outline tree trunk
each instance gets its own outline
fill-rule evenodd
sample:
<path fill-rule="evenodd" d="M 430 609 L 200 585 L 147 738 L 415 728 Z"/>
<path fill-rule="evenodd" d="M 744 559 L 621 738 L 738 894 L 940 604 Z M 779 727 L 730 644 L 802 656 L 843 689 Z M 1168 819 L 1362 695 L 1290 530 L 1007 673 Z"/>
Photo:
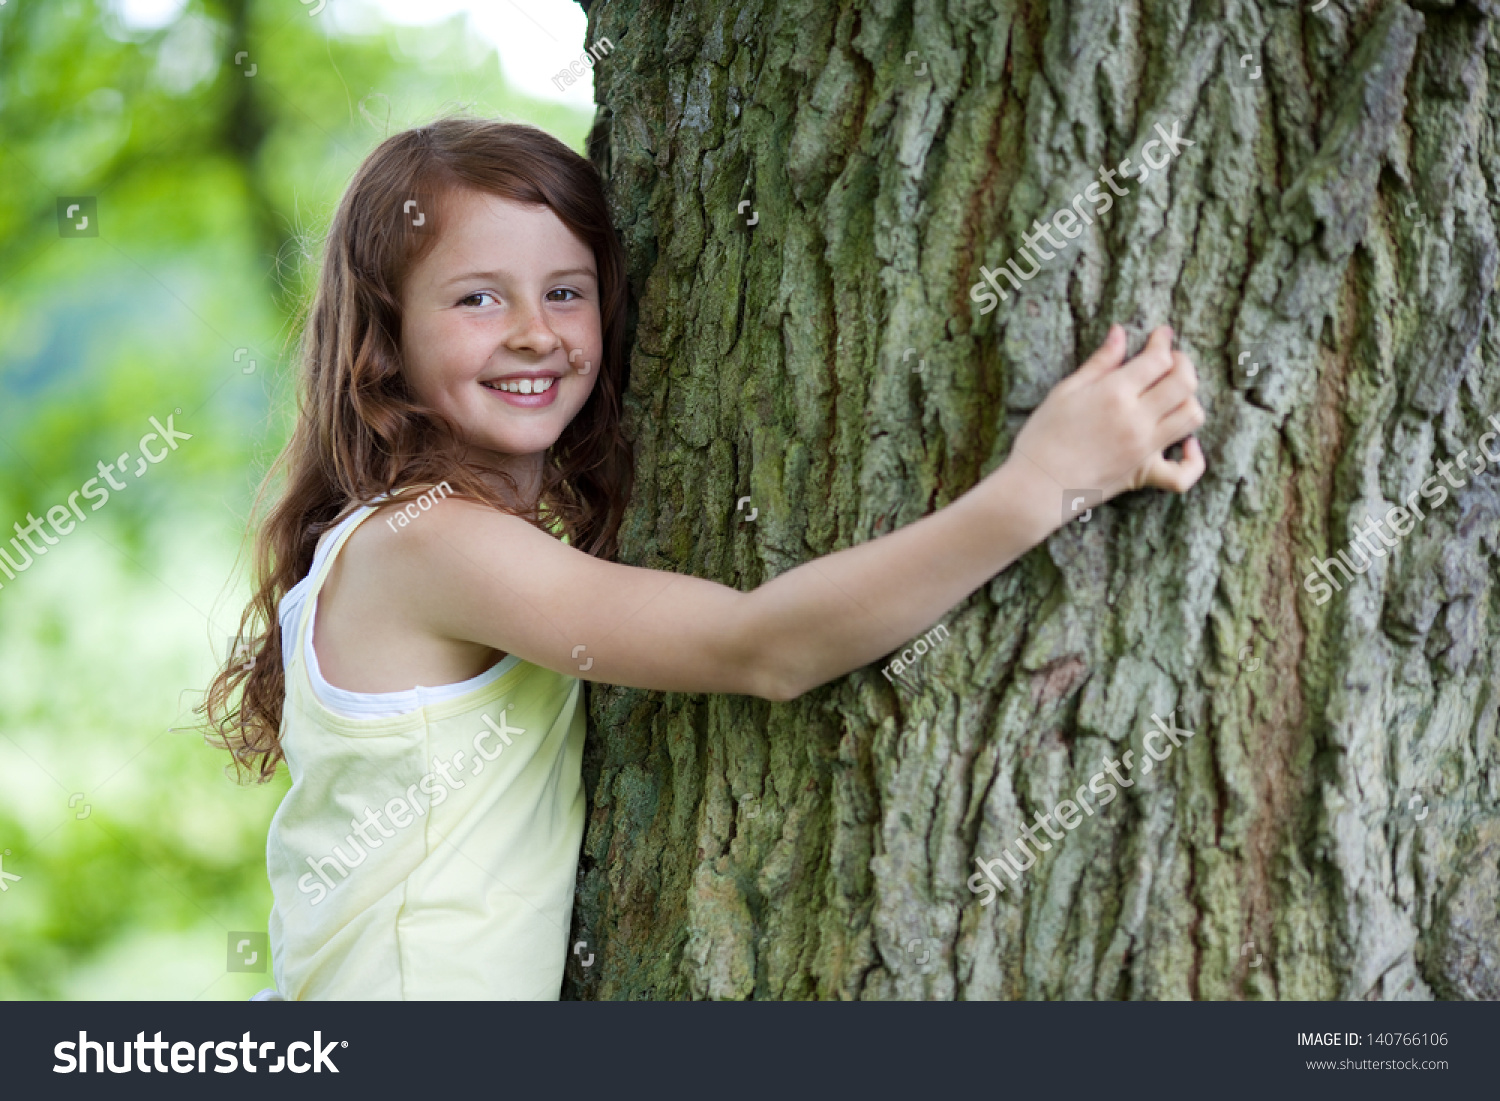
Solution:
<path fill-rule="evenodd" d="M 1003 460 L 1026 414 L 1121 321 L 1134 339 L 1166 322 L 1200 368 L 1208 474 L 1185 496 L 1140 491 L 1092 508 L 950 612 L 896 678 L 877 662 L 788 703 L 593 687 L 587 778 L 592 790 L 566 996 L 594 998 L 1500 998 L 1500 760 L 1493 554 L 1500 539 L 1500 470 L 1479 471 L 1479 441 L 1500 409 L 1494 286 L 1500 155 L 1500 59 L 1487 2 L 1277 4 L 953 1 L 943 6 L 787 0 L 595 0 L 588 35 L 616 48 L 594 71 L 600 110 L 590 150 L 608 178 L 639 304 L 630 389 L 639 474 L 621 560 L 751 588 L 803 561 L 882 535 L 950 502 Z M 986 314 L 969 289 L 1010 258 L 1025 272 L 1023 233 L 1068 208 L 1093 217 L 1040 270 Z M 1093 806 L 1055 840 L 1035 825 L 1034 862 L 986 906 L 969 879 L 1081 787 Z M 1165 168 L 1134 176 L 1158 125 L 1186 139 Z M 1136 762 L 1107 807 L 1090 781 L 1129 750 Z M 1127 157 L 1111 209 L 1078 197 Z M 1150 738 L 1155 716 L 1189 734 Z M 1387 510 L 1411 500 L 1405 536 Z M 1316 567 L 1342 550 L 1357 571 Z"/>

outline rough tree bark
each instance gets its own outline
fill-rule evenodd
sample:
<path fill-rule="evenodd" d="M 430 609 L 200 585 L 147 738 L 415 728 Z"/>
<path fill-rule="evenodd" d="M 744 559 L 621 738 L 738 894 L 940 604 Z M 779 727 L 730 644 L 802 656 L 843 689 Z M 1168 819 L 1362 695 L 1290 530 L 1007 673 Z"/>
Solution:
<path fill-rule="evenodd" d="M 1132 493 L 1065 527 L 941 620 L 950 634 L 894 684 L 874 664 L 789 703 L 594 688 L 587 774 L 593 803 L 581 870 L 567 996 L 601 998 L 1500 998 L 1500 764 L 1494 552 L 1500 539 L 1500 470 L 1452 473 L 1461 482 L 1388 550 L 1321 605 L 1303 582 L 1308 571 L 1466 452 L 1469 464 L 1500 400 L 1495 296 L 1500 70 L 1491 3 L 1275 3 L 766 0 L 594 0 L 587 38 L 616 48 L 594 71 L 600 111 L 590 151 L 607 175 L 639 302 L 630 389 L 640 473 L 621 558 L 750 588 L 801 562 L 885 533 L 949 502 L 1003 460 L 1024 417 L 1120 321 L 1135 333 L 1169 322 L 1201 372 L 1208 474 L 1187 496 Z M 1193 145 L 1129 192 L 988 316 L 969 296 L 981 270 L 1018 257 L 1027 233 L 1176 119 Z M 965 880 L 1054 807 L 1174 711 L 1184 746 L 1059 841 L 987 908 Z"/>

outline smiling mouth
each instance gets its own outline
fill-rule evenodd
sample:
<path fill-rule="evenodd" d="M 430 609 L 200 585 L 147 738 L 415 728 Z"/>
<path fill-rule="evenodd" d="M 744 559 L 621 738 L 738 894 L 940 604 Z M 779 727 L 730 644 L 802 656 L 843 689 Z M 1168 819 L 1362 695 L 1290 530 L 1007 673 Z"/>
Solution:
<path fill-rule="evenodd" d="M 487 388 L 513 394 L 539 394 L 547 391 L 556 383 L 557 379 L 548 377 L 532 379 L 527 378 L 511 380 L 494 380 L 480 383 Z"/>

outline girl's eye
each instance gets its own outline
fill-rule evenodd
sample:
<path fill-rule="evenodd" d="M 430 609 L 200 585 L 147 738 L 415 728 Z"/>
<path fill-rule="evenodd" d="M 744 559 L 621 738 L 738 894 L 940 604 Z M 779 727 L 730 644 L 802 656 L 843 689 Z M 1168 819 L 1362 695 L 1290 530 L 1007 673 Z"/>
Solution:
<path fill-rule="evenodd" d="M 495 300 L 495 296 L 489 292 L 476 292 L 467 296 L 459 301 L 458 305 L 478 304 L 476 300 L 487 297 Z"/>
<path fill-rule="evenodd" d="M 565 302 L 569 302 L 575 299 L 581 299 L 582 295 L 570 288 L 556 288 L 549 294 L 565 294 L 572 295 L 572 298 L 566 298 L 559 300 Z"/>

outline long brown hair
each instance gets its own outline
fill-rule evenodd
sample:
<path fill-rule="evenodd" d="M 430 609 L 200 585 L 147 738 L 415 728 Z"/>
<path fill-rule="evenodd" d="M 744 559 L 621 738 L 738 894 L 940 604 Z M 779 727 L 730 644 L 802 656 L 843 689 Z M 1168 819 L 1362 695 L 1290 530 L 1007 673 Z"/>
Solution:
<path fill-rule="evenodd" d="M 241 618 L 233 654 L 211 682 L 202 705 L 212 743 L 230 750 L 235 761 L 262 782 L 270 779 L 283 755 L 279 736 L 285 687 L 278 608 L 282 596 L 309 571 L 318 539 L 351 507 L 407 487 L 451 483 L 454 493 L 543 524 L 539 506 L 546 506 L 548 525 L 559 522 L 573 546 L 600 557 L 611 557 L 632 480 L 631 452 L 621 424 L 625 379 L 626 269 L 599 175 L 590 162 L 535 126 L 464 117 L 447 117 L 387 138 L 361 164 L 339 205 L 328 233 L 320 277 L 300 341 L 301 391 L 293 436 L 264 479 L 256 503 L 283 477 L 285 487 L 258 527 L 254 548 L 255 594 Z M 403 278 L 436 242 L 445 197 L 462 188 L 528 204 L 544 204 L 593 251 L 599 276 L 603 355 L 595 390 L 547 454 L 538 506 L 522 514 L 506 504 L 480 469 L 457 453 L 452 426 L 415 399 L 402 374 L 400 302 Z"/>

